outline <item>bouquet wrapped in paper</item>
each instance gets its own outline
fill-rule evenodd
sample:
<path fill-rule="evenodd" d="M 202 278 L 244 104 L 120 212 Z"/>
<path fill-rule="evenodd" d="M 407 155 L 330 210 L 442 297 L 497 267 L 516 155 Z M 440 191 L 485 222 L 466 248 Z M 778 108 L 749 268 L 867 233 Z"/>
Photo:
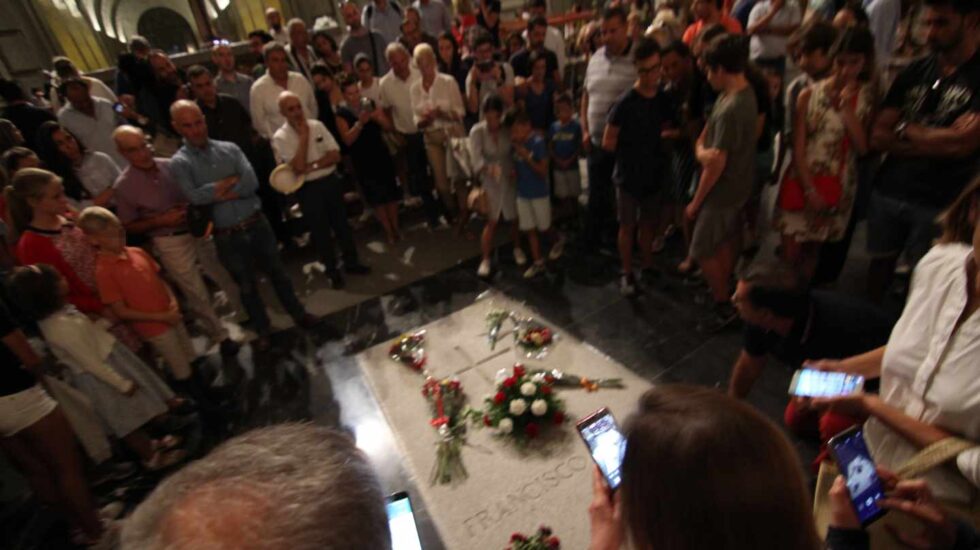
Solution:
<path fill-rule="evenodd" d="M 458 379 L 452 378 L 439 380 L 430 376 L 426 378 L 421 392 L 429 403 L 432 413 L 430 423 L 437 431 L 439 438 L 437 445 L 437 457 L 430 480 L 432 483 L 445 484 L 469 477 L 462 461 L 461 450 L 465 443 L 466 427 L 466 419 L 468 412 L 465 393 Z"/>
<path fill-rule="evenodd" d="M 426 355 L 424 347 L 425 333 L 424 329 L 413 333 L 408 333 L 404 334 L 394 341 L 389 349 L 389 356 L 394 360 L 409 366 L 418 371 L 422 371 L 426 363 Z"/>
<path fill-rule="evenodd" d="M 557 341 L 558 335 L 554 330 L 531 318 L 521 320 L 515 333 L 515 342 L 518 355 L 528 359 L 544 359 Z"/>

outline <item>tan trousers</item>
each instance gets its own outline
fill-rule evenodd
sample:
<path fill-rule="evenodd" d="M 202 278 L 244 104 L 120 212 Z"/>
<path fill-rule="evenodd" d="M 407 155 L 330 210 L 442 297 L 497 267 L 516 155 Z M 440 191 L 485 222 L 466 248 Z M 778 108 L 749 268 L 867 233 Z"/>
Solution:
<path fill-rule="evenodd" d="M 164 333 L 154 337 L 146 338 L 153 348 L 164 360 L 174 378 L 179 381 L 188 379 L 192 373 L 191 362 L 197 357 L 189 336 L 183 324 L 179 322 Z"/>
<path fill-rule="evenodd" d="M 447 173 L 447 158 L 450 134 L 443 128 L 438 128 L 425 131 L 424 140 L 427 157 L 432 171 L 434 183 L 440 199 L 448 212 L 455 212 L 458 208 Z"/>
<path fill-rule="evenodd" d="M 229 297 L 238 297 L 238 288 L 224 269 L 217 261 L 216 252 L 209 256 L 205 248 L 214 249 L 214 245 L 205 243 L 189 234 L 173 236 L 153 237 L 152 244 L 154 253 L 169 277 L 184 296 L 191 314 L 202 323 L 203 327 L 211 340 L 216 343 L 225 339 L 228 335 L 213 307 L 211 297 L 202 277 L 202 271 L 212 277 L 211 272 L 219 271 L 216 282 Z"/>

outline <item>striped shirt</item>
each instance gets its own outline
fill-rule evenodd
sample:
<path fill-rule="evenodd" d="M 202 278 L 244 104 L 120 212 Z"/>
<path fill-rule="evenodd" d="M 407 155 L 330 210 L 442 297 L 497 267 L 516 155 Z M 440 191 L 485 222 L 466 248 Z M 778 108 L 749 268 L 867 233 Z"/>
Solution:
<path fill-rule="evenodd" d="M 588 129 L 594 144 L 600 144 L 608 113 L 617 99 L 633 85 L 637 77 L 633 61 L 632 41 L 622 56 L 608 57 L 605 47 L 600 48 L 590 59 L 587 67 L 584 84 L 589 100 L 587 114 Z"/>

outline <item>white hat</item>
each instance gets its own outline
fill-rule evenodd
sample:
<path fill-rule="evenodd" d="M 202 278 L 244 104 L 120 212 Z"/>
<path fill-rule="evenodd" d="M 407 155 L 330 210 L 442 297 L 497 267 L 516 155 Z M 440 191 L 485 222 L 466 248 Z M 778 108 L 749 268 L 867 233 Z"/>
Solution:
<path fill-rule="evenodd" d="M 305 176 L 301 175 L 297 176 L 290 164 L 283 163 L 277 166 L 270 175 L 269 182 L 272 188 L 281 193 L 286 194 L 291 194 L 298 190 L 305 182 Z"/>

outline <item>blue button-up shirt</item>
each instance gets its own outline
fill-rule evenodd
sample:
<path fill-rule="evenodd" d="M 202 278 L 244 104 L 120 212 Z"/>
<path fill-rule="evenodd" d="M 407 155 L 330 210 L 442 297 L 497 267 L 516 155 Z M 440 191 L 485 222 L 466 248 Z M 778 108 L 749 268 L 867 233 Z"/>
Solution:
<path fill-rule="evenodd" d="M 239 147 L 233 143 L 215 140 L 209 140 L 205 148 L 199 148 L 185 143 L 171 159 L 171 171 L 190 203 L 197 205 L 213 204 L 213 219 L 215 228 L 224 228 L 238 224 L 260 210 L 261 202 L 255 193 L 258 187 L 258 182 L 252 167 Z M 232 175 L 238 175 L 240 179 L 232 189 L 238 198 L 219 201 L 215 196 L 216 182 Z"/>

